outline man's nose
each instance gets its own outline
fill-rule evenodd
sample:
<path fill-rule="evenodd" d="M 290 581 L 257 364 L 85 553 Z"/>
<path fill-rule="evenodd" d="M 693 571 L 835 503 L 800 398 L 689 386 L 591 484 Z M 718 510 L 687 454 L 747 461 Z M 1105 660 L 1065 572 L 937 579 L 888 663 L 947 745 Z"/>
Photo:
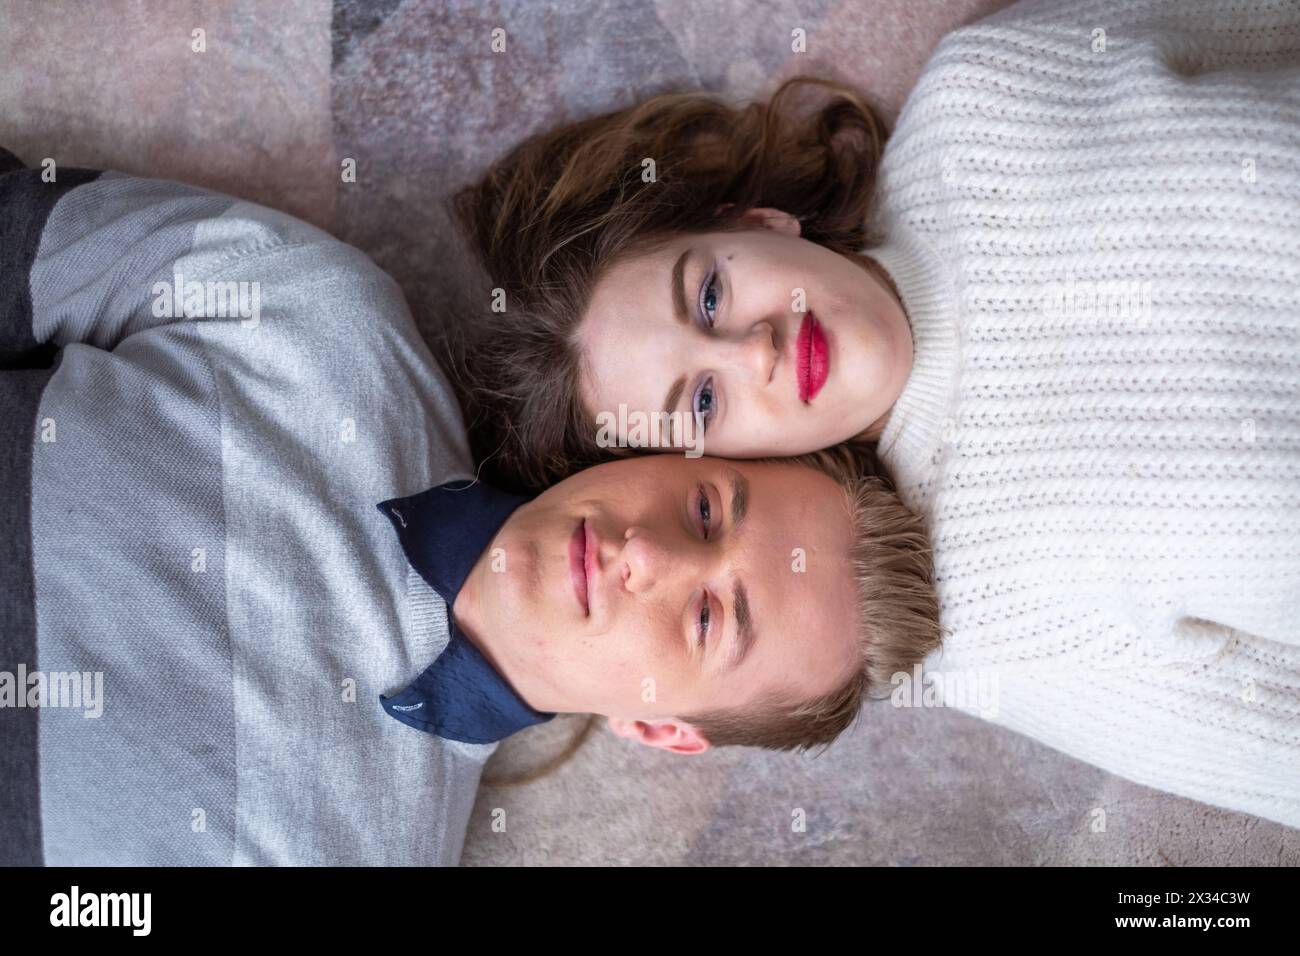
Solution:
<path fill-rule="evenodd" d="M 743 337 L 726 342 L 728 363 L 757 386 L 764 386 L 771 380 L 778 353 L 774 326 L 768 321 L 757 322 Z"/>
<path fill-rule="evenodd" d="M 621 569 L 624 587 L 634 593 L 646 593 L 665 584 L 667 578 L 679 571 L 685 555 L 671 555 L 668 545 L 651 530 L 639 527 L 629 527 L 625 532 L 625 539 L 620 553 Z"/>

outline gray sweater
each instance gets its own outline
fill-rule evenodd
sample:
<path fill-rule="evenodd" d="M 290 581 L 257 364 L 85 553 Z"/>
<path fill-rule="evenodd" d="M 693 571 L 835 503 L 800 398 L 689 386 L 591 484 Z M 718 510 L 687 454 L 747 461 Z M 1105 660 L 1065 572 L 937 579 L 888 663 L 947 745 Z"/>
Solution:
<path fill-rule="evenodd" d="M 300 220 L 188 185 L 63 168 L 51 184 L 36 170 L 15 170 L 0 175 L 0 465 L 5 491 L 0 520 L 0 864 L 456 864 L 482 768 L 497 744 L 464 744 L 413 731 L 386 715 L 376 700 L 403 687 L 438 655 L 448 640 L 446 605 L 413 571 L 377 503 L 471 473 L 461 414 L 395 283 L 363 254 Z"/>

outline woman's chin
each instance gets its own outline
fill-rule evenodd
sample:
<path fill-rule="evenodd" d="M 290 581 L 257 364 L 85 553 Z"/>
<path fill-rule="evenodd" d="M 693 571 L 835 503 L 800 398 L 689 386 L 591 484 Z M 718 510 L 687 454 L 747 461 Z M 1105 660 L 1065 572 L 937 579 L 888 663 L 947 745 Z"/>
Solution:
<path fill-rule="evenodd" d="M 848 440 L 855 444 L 872 444 L 879 440 L 885 428 L 890 413 L 886 412 L 877 421 Z"/>

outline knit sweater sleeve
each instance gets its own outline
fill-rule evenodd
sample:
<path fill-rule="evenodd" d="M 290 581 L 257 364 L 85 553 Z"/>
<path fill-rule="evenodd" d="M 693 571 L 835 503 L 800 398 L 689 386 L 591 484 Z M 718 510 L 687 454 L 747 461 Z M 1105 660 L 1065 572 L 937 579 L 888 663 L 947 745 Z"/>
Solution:
<path fill-rule="evenodd" d="M 1193 664 L 1171 663 L 1140 668 L 1087 670 L 1004 670 L 981 697 L 979 708 L 956 697 L 954 706 L 1031 737 L 1055 749 L 1133 781 L 1213 805 L 1300 827 L 1300 648 L 1234 634 L 1216 655 Z"/>
<path fill-rule="evenodd" d="M 915 368 L 881 435 L 880 450 L 904 500 L 930 523 L 950 663 L 1036 673 L 1226 664 L 1234 647 L 1300 644 L 1300 124 L 1300 4 L 1203 0 L 1178 2 L 1021 3 L 946 37 L 904 108 L 882 164 L 878 259 L 896 281 L 914 334 Z"/>

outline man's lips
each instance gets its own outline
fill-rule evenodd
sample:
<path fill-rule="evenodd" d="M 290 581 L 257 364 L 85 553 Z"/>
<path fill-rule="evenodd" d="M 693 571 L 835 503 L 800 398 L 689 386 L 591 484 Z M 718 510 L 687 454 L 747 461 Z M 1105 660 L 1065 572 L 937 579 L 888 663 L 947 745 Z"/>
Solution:
<path fill-rule="evenodd" d="M 583 526 L 585 533 L 585 543 L 584 566 L 585 576 L 588 583 L 588 605 L 589 611 L 592 597 L 591 588 L 592 582 L 596 582 L 599 566 L 597 562 L 599 542 L 594 529 L 589 521 L 584 519 Z"/>
<path fill-rule="evenodd" d="M 572 583 L 577 600 L 584 613 L 589 615 L 588 586 L 589 579 L 588 568 L 589 555 L 587 523 L 584 518 L 578 525 L 571 536 L 569 546 L 569 565 Z"/>
<path fill-rule="evenodd" d="M 815 396 L 825 383 L 829 370 L 829 347 L 824 331 L 811 312 L 807 312 L 804 317 L 796 341 L 797 382 L 800 402 L 808 403 Z"/>

